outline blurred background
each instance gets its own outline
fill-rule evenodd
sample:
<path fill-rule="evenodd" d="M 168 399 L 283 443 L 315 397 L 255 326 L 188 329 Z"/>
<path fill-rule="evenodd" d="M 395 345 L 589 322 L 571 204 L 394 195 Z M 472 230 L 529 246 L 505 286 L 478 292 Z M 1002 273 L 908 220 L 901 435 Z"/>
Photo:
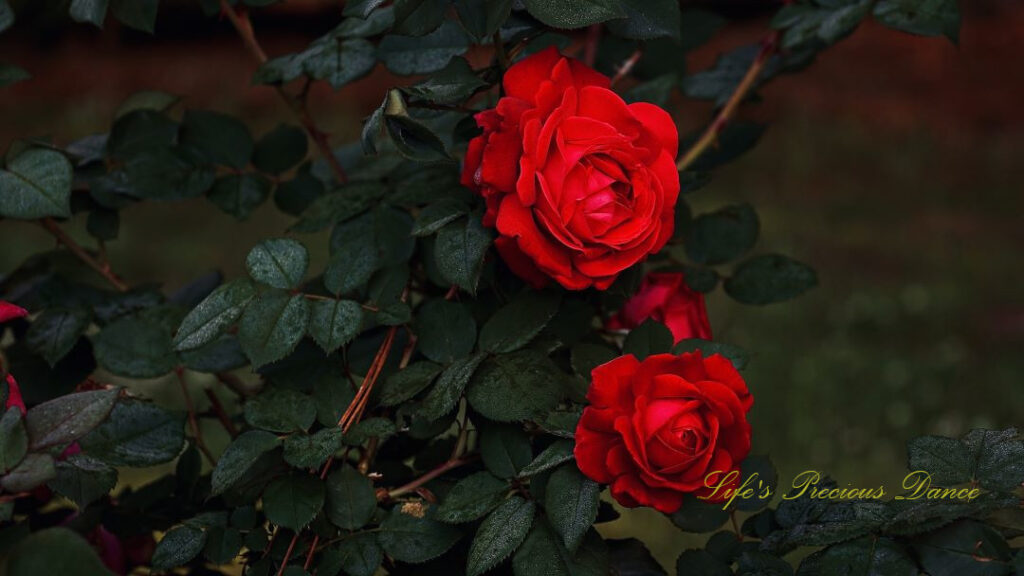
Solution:
<path fill-rule="evenodd" d="M 821 286 L 796 301 L 762 308 L 740 306 L 717 292 L 709 300 L 715 338 L 742 346 L 753 355 L 745 375 L 757 399 L 751 415 L 756 452 L 770 454 L 786 484 L 802 469 L 825 470 L 842 485 L 898 487 L 905 470 L 904 441 L 919 434 L 958 435 L 972 428 L 1024 425 L 1024 194 L 1024 66 L 1024 3 L 1011 0 L 962 1 L 963 26 L 958 47 L 946 40 L 914 38 L 868 22 L 799 74 L 781 77 L 760 91 L 763 101 L 743 108 L 740 116 L 770 125 L 757 148 L 717 172 L 711 185 L 690 197 L 696 213 L 740 200 L 752 203 L 761 215 L 762 235 L 757 250 L 790 254 L 817 268 Z M 154 89 L 182 95 L 185 107 L 209 108 L 242 116 L 258 135 L 291 118 L 270 88 L 250 85 L 254 65 L 227 22 L 204 16 L 195 1 L 163 1 L 154 38 L 108 22 L 105 30 L 70 24 L 63 13 L 13 1 L 19 22 L 0 38 L 0 60 L 26 68 L 35 78 L 0 91 L 0 153 L 19 137 L 45 138 L 63 144 L 108 128 L 119 102 L 137 90 Z M 243 272 L 243 258 L 256 239 L 282 233 L 291 221 L 267 203 L 241 225 L 202 199 L 179 204 L 144 204 L 126 210 L 119 240 L 108 247 L 116 271 L 134 283 L 162 280 L 168 292 L 219 266 L 229 277 Z M 319 82 L 311 96 L 311 111 L 336 145 L 351 142 L 387 88 L 403 81 L 381 70 L 337 92 Z M 300 49 L 340 21 L 340 2 L 293 1 L 254 12 L 256 34 L 271 56 Z M 763 37 L 771 12 L 761 2 L 698 2 L 737 20 L 687 58 L 691 70 L 706 68 L 720 51 Z M 607 537 L 641 534 L 668 569 L 688 539 L 656 512 L 635 511 L 603 529 Z M 53 247 L 52 238 L 36 226 L 3 221 L 0 225 L 0 274 L 8 272 L 31 253 Z M 711 112 L 707 104 L 678 101 L 672 107 L 682 133 L 701 127 Z M 84 239 L 83 218 L 68 227 Z M 306 244 L 323 250 L 327 244 L 311 237 Z"/>

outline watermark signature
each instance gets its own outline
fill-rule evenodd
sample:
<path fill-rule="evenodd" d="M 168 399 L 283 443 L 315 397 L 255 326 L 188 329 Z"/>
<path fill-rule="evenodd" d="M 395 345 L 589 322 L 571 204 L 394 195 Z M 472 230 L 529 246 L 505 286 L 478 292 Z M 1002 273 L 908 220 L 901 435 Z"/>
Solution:
<path fill-rule="evenodd" d="M 714 471 L 705 476 L 705 485 L 711 492 L 698 498 L 722 503 L 725 509 L 737 499 L 745 500 L 758 499 L 767 501 L 773 497 L 775 488 L 756 472 L 741 479 L 739 470 L 728 471 Z M 806 470 L 794 476 L 791 485 L 792 490 L 780 496 L 784 500 L 791 500 L 803 497 L 820 500 L 850 500 L 881 499 L 888 494 L 885 485 L 873 487 L 838 487 L 830 485 L 822 485 L 824 478 L 820 471 Z M 931 475 L 927 472 L 919 470 L 908 473 L 902 480 L 901 487 L 904 492 L 892 497 L 896 500 L 957 500 L 970 502 L 982 493 L 978 487 L 945 488 L 934 485 Z"/>

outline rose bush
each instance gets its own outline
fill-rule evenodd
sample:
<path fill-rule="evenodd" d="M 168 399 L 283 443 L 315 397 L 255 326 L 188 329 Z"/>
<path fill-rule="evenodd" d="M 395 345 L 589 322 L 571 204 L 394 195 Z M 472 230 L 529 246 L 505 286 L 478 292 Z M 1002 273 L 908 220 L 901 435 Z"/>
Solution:
<path fill-rule="evenodd" d="M 502 81 L 504 94 L 495 107 L 474 116 L 484 133 L 470 141 L 462 176 L 463 184 L 480 192 L 487 202 L 483 225 L 497 227 L 496 248 L 514 272 L 537 288 L 553 279 L 569 290 L 589 288 L 606 289 L 621 272 L 661 249 L 672 236 L 679 185 L 675 161 L 679 141 L 675 125 L 667 111 L 646 102 L 628 104 L 610 88 L 610 80 L 576 60 L 562 56 L 553 46 L 521 61 L 507 70 Z"/>
<path fill-rule="evenodd" d="M 625 507 L 649 506 L 670 514 L 678 510 L 686 493 L 707 498 L 714 492 L 708 487 L 738 467 L 751 448 L 751 428 L 745 417 L 754 401 L 742 378 L 728 359 L 717 354 L 704 358 L 697 352 L 678 355 L 658 354 L 639 361 L 632 355 L 619 357 L 594 369 L 587 397 L 588 403 L 576 428 L 575 457 L 580 470 L 592 479 L 610 486 L 611 495 Z M 722 493 L 716 493 L 714 498 L 720 501 Z"/>
<path fill-rule="evenodd" d="M 264 10 L 288 9 L 261 0 L 203 1 L 201 7 L 238 33 L 253 59 L 253 82 L 280 96 L 288 119 L 257 135 L 238 118 L 171 94 L 150 90 L 127 98 L 101 132 L 71 142 L 32 135 L 7 147 L 0 172 L 0 219 L 27 222 L 54 237 L 15 269 L 0 271 L 0 550 L 4 575 L 144 573 L 352 576 L 511 573 L 517 576 L 664 574 L 667 557 L 653 558 L 642 541 L 607 536 L 623 505 L 655 507 L 683 531 L 714 533 L 706 549 L 680 551 L 679 574 L 793 574 L 784 554 L 813 545 L 800 574 L 869 573 L 883 563 L 900 575 L 946 570 L 954 552 L 958 574 L 1009 572 L 1011 527 L 979 521 L 1018 508 L 1024 446 L 1016 431 L 974 431 L 960 439 L 928 437 L 910 443 L 909 462 L 951 483 L 978 486 L 986 495 L 969 506 L 808 501 L 704 503 L 709 473 L 754 472 L 773 489 L 776 473 L 766 458 L 752 453 L 745 351 L 712 338 L 703 295 L 718 289 L 738 304 L 767 305 L 795 298 L 817 284 L 813 269 L 789 257 L 755 252 L 760 225 L 754 208 L 742 203 L 693 214 L 688 199 L 756 141 L 761 128 L 735 120 L 757 88 L 785 72 L 796 72 L 869 15 L 894 28 L 935 35 L 958 22 L 955 3 L 939 2 L 926 11 L 896 0 L 784 3 L 761 44 L 736 48 L 706 70 L 688 69 L 686 52 L 706 42 L 725 21 L 721 16 L 660 1 L 353 0 L 344 3 L 338 25 L 297 52 L 268 57 L 258 38 Z M 118 239 L 136 203 L 155 203 L 198 220 L 205 209 L 240 220 L 276 207 L 287 228 L 239 227 L 238 242 L 254 243 L 233 278 L 216 272 L 192 279 L 173 293 L 133 269 L 107 244 L 143 238 L 150 258 L 173 241 L 137 228 Z M 319 117 L 317 82 L 348 87 L 378 66 L 390 71 L 380 107 L 335 118 L 366 115 L 359 145 L 334 142 Z M 22 18 L 55 35 L 63 28 L 30 22 L 67 9 L 72 20 L 154 30 L 157 2 L 8 3 L 0 0 L 0 33 Z M 696 133 L 680 136 L 668 111 L 683 97 L 713 101 L 713 114 Z M 0 85 L 34 81 L 27 72 L 0 62 Z M 104 41 L 116 46 L 121 33 L 110 25 Z"/>

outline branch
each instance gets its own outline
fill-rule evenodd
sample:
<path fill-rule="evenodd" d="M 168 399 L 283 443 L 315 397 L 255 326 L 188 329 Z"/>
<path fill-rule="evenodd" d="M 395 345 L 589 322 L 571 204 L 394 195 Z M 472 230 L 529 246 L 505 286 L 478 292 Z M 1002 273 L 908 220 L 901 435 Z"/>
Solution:
<path fill-rule="evenodd" d="M 45 218 L 40 221 L 41 226 L 53 235 L 57 241 L 65 246 L 78 258 L 101 275 L 120 292 L 126 292 L 129 288 L 117 275 L 113 273 L 109 266 L 101 262 L 88 253 L 85 249 L 63 231 L 57 223 L 51 218 Z"/>
<path fill-rule="evenodd" d="M 779 32 L 774 32 L 762 41 L 761 49 L 754 59 L 746 73 L 730 97 L 712 122 L 701 136 L 685 153 L 676 164 L 679 171 L 684 171 L 689 167 L 712 145 L 716 142 L 718 137 L 739 106 L 756 84 L 759 77 L 770 57 L 776 52 L 778 46 Z"/>
<path fill-rule="evenodd" d="M 610 81 L 610 86 L 613 86 L 631 72 L 643 54 L 643 49 L 636 49 L 628 59 L 623 62 L 617 70 L 615 76 Z"/>
<path fill-rule="evenodd" d="M 449 460 L 418 478 L 400 487 L 387 492 L 380 491 L 379 495 L 383 497 L 392 498 L 414 491 L 424 484 L 438 477 L 451 470 L 471 462 L 474 458 L 458 458 L 460 459 Z"/>
<path fill-rule="evenodd" d="M 213 455 L 207 447 L 204 442 L 197 418 L 195 408 L 190 395 L 184 375 L 184 370 L 180 367 L 175 370 L 186 406 L 189 424 L 197 447 L 207 459 L 211 465 L 216 466 L 217 462 Z"/>
<path fill-rule="evenodd" d="M 343 168 L 331 149 L 326 133 L 320 130 L 309 113 L 304 101 L 293 96 L 281 86 L 274 86 L 275 90 L 292 112 L 319 149 L 322 155 L 339 183 L 347 183 L 347 177 Z M 267 62 L 268 57 L 256 39 L 252 23 L 245 9 L 237 10 L 229 4 L 227 0 L 220 0 L 221 11 L 229 20 L 241 38 L 246 48 L 257 62 L 261 65 Z"/>

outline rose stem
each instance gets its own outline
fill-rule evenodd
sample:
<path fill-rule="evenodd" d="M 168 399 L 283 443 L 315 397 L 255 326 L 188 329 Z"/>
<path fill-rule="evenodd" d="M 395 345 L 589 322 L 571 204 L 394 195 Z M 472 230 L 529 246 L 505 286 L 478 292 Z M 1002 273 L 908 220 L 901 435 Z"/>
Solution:
<path fill-rule="evenodd" d="M 189 424 L 197 447 L 211 464 L 216 467 L 216 460 L 205 444 L 196 416 L 195 408 L 188 390 L 183 368 L 179 366 L 175 370 L 186 406 Z"/>
<path fill-rule="evenodd" d="M 80 245 L 61 229 L 57 222 L 50 218 L 45 218 L 40 221 L 41 226 L 56 238 L 58 242 L 62 244 L 70 250 L 76 257 L 103 276 L 106 280 L 120 292 L 126 292 L 129 288 L 117 275 L 113 273 L 109 265 L 105 264 L 94 258 Z"/>
<path fill-rule="evenodd" d="M 302 90 L 302 98 L 297 98 L 285 90 L 282 86 L 278 85 L 274 88 L 281 98 L 292 112 L 319 149 L 339 183 L 347 183 L 347 177 L 343 168 L 331 149 L 326 133 L 319 129 L 309 113 L 306 104 L 307 89 Z M 250 53 L 259 64 L 264 64 L 269 59 L 256 39 L 253 27 L 247 11 L 243 9 L 236 9 L 229 4 L 227 0 L 220 0 L 221 11 L 230 21 Z"/>
<path fill-rule="evenodd" d="M 755 85 L 761 73 L 771 56 L 777 51 L 779 32 L 774 32 L 762 41 L 761 48 L 744 76 L 728 100 L 702 135 L 685 153 L 677 163 L 678 170 L 683 171 L 693 164 L 707 149 L 716 142 L 719 135 L 744 99 Z"/>

